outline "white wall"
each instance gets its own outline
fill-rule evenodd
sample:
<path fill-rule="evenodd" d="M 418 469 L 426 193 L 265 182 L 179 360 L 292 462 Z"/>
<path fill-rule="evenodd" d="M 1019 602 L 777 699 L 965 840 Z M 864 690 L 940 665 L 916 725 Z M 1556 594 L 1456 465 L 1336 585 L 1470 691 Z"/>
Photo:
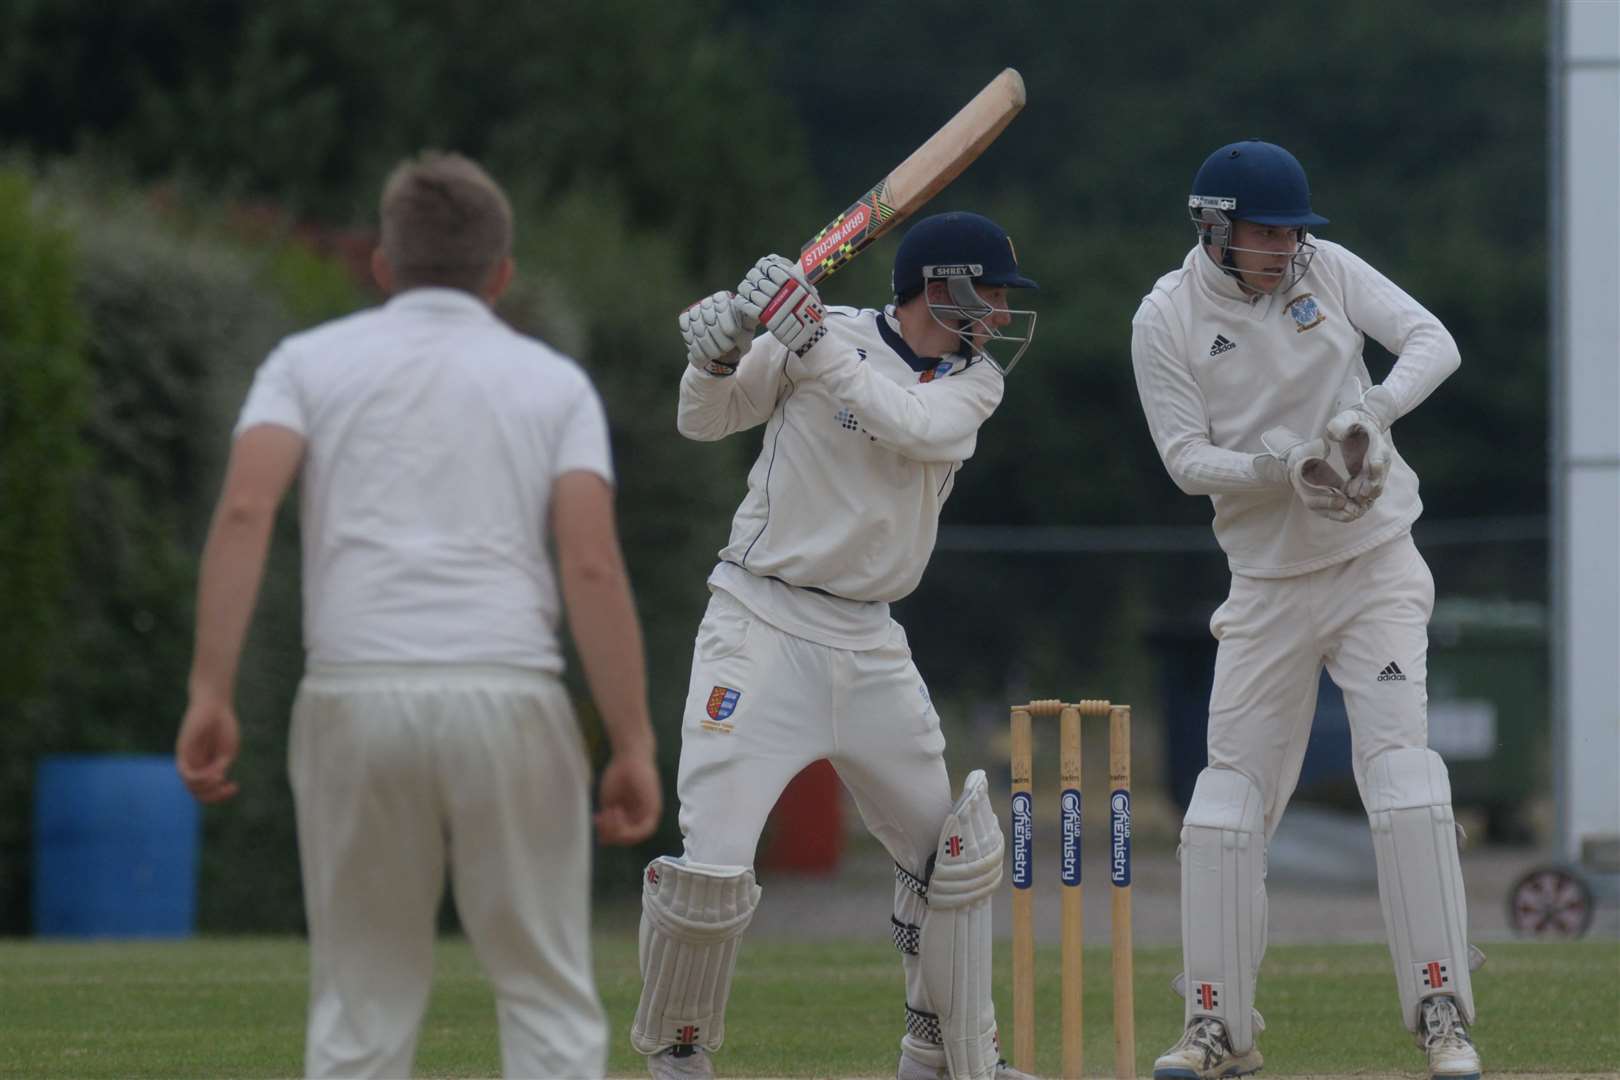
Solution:
<path fill-rule="evenodd" d="M 1551 301 L 1553 453 L 1553 704 L 1560 845 L 1568 859 L 1579 859 L 1583 841 L 1596 837 L 1620 837 L 1620 511 L 1620 4 L 1613 0 L 1550 0 L 1552 267 Z"/>

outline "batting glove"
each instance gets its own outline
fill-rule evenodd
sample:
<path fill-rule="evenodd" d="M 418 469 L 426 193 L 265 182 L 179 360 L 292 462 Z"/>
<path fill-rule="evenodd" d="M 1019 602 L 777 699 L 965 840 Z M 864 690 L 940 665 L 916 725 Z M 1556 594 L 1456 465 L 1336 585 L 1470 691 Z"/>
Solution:
<path fill-rule="evenodd" d="M 777 341 L 801 358 L 825 335 L 825 309 L 815 288 L 809 283 L 797 264 L 775 254 L 763 257 L 748 271 L 737 290 L 739 311 L 746 321 L 764 325 Z"/>
<path fill-rule="evenodd" d="M 752 332 L 744 329 L 735 307 L 736 298 L 731 292 L 721 291 L 696 303 L 681 313 L 678 322 L 687 350 L 688 362 L 698 369 L 716 377 L 730 376 L 735 372 L 741 351 L 751 340 Z"/>
<path fill-rule="evenodd" d="M 1327 459 L 1328 447 L 1323 438 L 1307 439 L 1283 426 L 1266 431 L 1261 440 L 1268 454 L 1278 462 L 1299 499 L 1312 512 L 1338 522 L 1349 522 L 1359 519 L 1368 505 L 1349 498 L 1345 491 L 1345 480 Z"/>
<path fill-rule="evenodd" d="M 1350 478 L 1346 487 L 1346 494 L 1357 501 L 1369 505 L 1381 495 L 1391 462 L 1392 450 L 1381 416 L 1394 412 L 1390 392 L 1381 386 L 1375 386 L 1362 395 L 1356 403 L 1339 412 L 1328 422 L 1325 433 L 1327 438 L 1340 444 Z"/>

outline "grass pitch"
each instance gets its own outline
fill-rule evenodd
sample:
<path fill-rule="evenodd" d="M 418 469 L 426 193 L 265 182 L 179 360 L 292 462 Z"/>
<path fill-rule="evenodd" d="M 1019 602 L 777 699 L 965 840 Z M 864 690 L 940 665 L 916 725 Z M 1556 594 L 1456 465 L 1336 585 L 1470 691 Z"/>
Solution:
<path fill-rule="evenodd" d="M 0 1077 L 75 1078 L 287 1077 L 300 1075 L 307 971 L 306 943 L 297 939 L 203 939 L 172 943 L 0 942 Z M 743 948 L 727 1020 L 727 1047 L 716 1059 L 721 1076 L 892 1076 L 902 1022 L 903 986 L 896 954 L 886 942 L 833 944 L 748 941 Z M 1495 943 L 1475 985 L 1482 1020 L 1475 1032 L 1489 1073 L 1620 1076 L 1620 942 Z M 1258 1004 L 1269 1025 L 1261 1040 L 1268 1075 L 1422 1076 L 1422 1059 L 1399 1024 L 1388 952 L 1382 945 L 1273 947 L 1265 959 Z M 464 941 L 452 939 L 440 943 L 435 986 L 417 1052 L 418 1077 L 488 1077 L 500 1075 L 492 995 Z M 621 931 L 600 931 L 595 941 L 600 987 L 613 1029 L 610 1073 L 646 1075 L 626 1036 L 639 991 L 634 937 Z M 1175 949 L 1142 949 L 1136 954 L 1138 1069 L 1147 1076 L 1153 1058 L 1179 1035 L 1181 1006 L 1166 987 L 1180 959 Z M 1087 950 L 1086 1009 L 1087 1074 L 1108 1075 L 1113 1067 L 1109 953 Z M 1059 1059 L 1057 949 L 1039 956 L 1038 1071 L 1055 1076 Z M 997 1000 L 1005 1045 L 1011 1042 L 1009 950 L 997 949 Z"/>

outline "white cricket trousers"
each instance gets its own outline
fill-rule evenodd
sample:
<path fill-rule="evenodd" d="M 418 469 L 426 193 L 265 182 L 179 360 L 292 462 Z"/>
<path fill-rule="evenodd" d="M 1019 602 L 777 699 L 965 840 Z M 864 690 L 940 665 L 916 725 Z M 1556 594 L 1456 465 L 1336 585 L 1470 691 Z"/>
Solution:
<path fill-rule="evenodd" d="M 447 868 L 462 926 L 495 990 L 504 1074 L 509 1078 L 601 1077 L 605 1069 L 607 1023 L 594 986 L 589 933 L 590 853 L 589 764 L 566 690 L 554 676 L 515 668 L 423 665 L 347 665 L 308 671 L 294 701 L 289 757 L 311 951 L 306 1067 L 308 1077 L 409 1077 L 431 979 L 433 946 Z"/>
<path fill-rule="evenodd" d="M 805 766 L 828 758 L 853 797 L 866 827 L 910 874 L 923 875 L 953 801 L 943 754 L 945 743 L 939 722 L 900 625 L 893 623 L 888 641 L 876 649 L 855 651 L 833 648 L 784 633 L 762 620 L 724 591 L 716 590 L 698 632 L 683 722 L 678 782 L 679 820 L 688 859 L 712 864 L 750 866 L 767 816 L 789 781 Z"/>
<path fill-rule="evenodd" d="M 1434 601 L 1433 576 L 1407 533 L 1356 557 L 1312 573 L 1277 579 L 1233 576 L 1229 597 L 1212 616 L 1210 628 L 1219 643 L 1209 711 L 1208 757 L 1210 767 L 1234 769 L 1249 778 L 1263 794 L 1267 838 L 1273 834 L 1296 786 L 1309 739 L 1323 665 L 1343 693 L 1351 735 L 1353 776 L 1363 797 L 1367 762 L 1388 750 L 1427 746 L 1427 628 Z"/>

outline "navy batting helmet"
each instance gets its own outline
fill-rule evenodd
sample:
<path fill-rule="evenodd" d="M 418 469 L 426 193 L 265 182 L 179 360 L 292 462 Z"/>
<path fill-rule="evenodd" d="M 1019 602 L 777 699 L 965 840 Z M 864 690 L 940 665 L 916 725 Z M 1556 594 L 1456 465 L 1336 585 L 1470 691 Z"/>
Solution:
<path fill-rule="evenodd" d="M 947 302 L 932 295 L 925 303 L 934 321 L 960 335 L 964 355 L 982 354 L 1005 373 L 1009 373 L 1032 341 L 1036 315 L 1032 310 L 998 307 L 978 293 L 980 287 L 1037 289 L 1037 283 L 1021 274 L 1011 239 L 1001 227 L 982 215 L 965 212 L 947 212 L 919 220 L 903 237 L 896 255 L 892 280 L 896 304 L 903 304 L 922 293 L 929 282 L 940 281 L 946 286 Z"/>
<path fill-rule="evenodd" d="M 976 284 L 1035 289 L 1039 285 L 1020 273 L 1011 239 L 999 225 L 984 216 L 968 212 L 948 212 L 930 216 L 919 221 L 906 232 L 896 253 L 892 281 L 895 298 L 901 304 L 923 290 L 926 267 L 968 267 L 974 272 L 967 274 Z"/>

